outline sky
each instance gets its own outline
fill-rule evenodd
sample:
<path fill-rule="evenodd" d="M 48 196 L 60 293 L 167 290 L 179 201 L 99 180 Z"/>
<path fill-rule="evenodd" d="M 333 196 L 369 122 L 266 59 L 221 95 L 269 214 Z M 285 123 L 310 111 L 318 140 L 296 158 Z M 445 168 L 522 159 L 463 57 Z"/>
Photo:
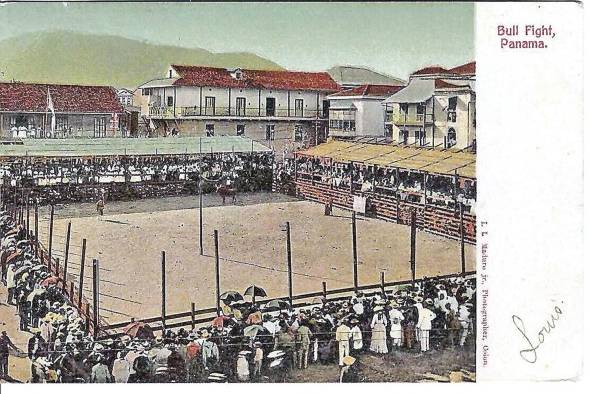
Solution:
<path fill-rule="evenodd" d="M 468 3 L 219 3 L 10 3 L 0 6 L 0 40 L 29 32 L 63 30 L 115 35 L 161 44 L 203 48 L 215 52 L 244 51 L 261 55 L 289 69 L 311 71 L 324 70 L 334 65 L 361 65 L 401 78 L 426 65 L 454 66 L 474 60 L 474 5 Z"/>

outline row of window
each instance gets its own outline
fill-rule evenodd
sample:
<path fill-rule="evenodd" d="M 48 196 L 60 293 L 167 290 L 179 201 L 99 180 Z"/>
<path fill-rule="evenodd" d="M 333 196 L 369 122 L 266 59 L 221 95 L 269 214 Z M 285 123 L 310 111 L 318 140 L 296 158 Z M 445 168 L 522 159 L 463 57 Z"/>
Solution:
<path fill-rule="evenodd" d="M 449 148 L 457 144 L 457 139 L 456 130 L 453 128 L 449 128 L 445 137 L 445 148 Z M 420 129 L 414 131 L 414 140 L 421 146 L 426 145 L 426 136 L 424 130 Z M 399 130 L 399 141 L 404 144 L 408 144 L 409 136 L 409 130 Z"/>
<path fill-rule="evenodd" d="M 11 116 L 9 119 L 9 123 L 10 127 L 26 127 L 29 129 L 36 127 L 34 117 L 30 116 L 29 117 L 22 115 L 15 116 Z M 106 135 L 107 123 L 107 119 L 104 117 L 94 117 L 94 135 L 97 137 L 103 137 Z M 55 129 L 58 131 L 69 131 L 70 127 L 69 116 L 61 116 L 57 115 L 55 122 Z M 50 118 L 46 119 L 49 123 Z"/>
<path fill-rule="evenodd" d="M 355 131 L 356 129 L 356 124 L 354 120 L 343 120 L 331 119 L 329 122 L 329 126 L 331 129 L 335 129 L 347 131 Z"/>
<path fill-rule="evenodd" d="M 133 98 L 130 96 L 120 96 L 119 99 L 120 103 L 124 105 L 132 105 L 133 102 Z"/>
<path fill-rule="evenodd" d="M 265 139 L 269 141 L 275 140 L 275 125 L 266 125 L 265 132 Z M 302 125 L 295 125 L 294 132 L 294 141 L 298 142 L 302 141 L 304 132 Z M 205 134 L 207 137 L 211 137 L 215 135 L 215 124 L 205 124 Z M 236 136 L 243 136 L 245 133 L 245 124 L 236 124 Z"/>
<path fill-rule="evenodd" d="M 205 96 L 204 115 L 215 115 L 216 105 L 216 97 L 212 96 Z M 237 116 L 246 116 L 246 97 L 236 97 L 236 103 L 235 108 Z M 304 103 L 304 99 L 294 99 L 294 111 L 293 115 L 296 117 L 303 117 Z M 268 97 L 266 100 L 266 116 L 274 116 L 276 107 L 276 99 Z M 166 107 L 174 107 L 174 96 L 166 96 Z M 154 104 L 159 107 L 159 96 L 155 98 Z"/>

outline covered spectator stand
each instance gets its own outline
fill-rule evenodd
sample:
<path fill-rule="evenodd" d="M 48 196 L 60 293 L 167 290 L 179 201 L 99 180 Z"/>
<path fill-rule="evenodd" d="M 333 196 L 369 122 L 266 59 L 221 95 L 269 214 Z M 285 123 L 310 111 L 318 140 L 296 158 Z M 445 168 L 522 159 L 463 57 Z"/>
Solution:
<path fill-rule="evenodd" d="M 245 137 L 219 136 L 196 138 L 187 137 L 177 138 L 124 139 L 113 138 L 91 139 L 62 139 L 24 140 L 22 145 L 0 145 L 0 180 L 3 202 L 11 203 L 25 196 L 38 199 L 40 204 L 92 200 L 104 194 L 110 200 L 127 199 L 198 193 L 198 178 L 205 173 L 209 179 L 218 179 L 229 183 L 238 191 L 271 190 L 273 156 L 271 150 L 263 145 Z M 213 191 L 215 185 L 209 185 L 210 189 L 203 192 Z"/>
<path fill-rule="evenodd" d="M 295 152 L 294 163 L 286 165 L 295 184 L 297 196 L 347 209 L 353 209 L 354 196 L 367 197 L 367 214 L 409 226 L 412 212 L 416 211 L 416 224 L 419 229 L 439 235 L 455 239 L 463 237 L 466 242 L 475 243 L 476 235 L 476 193 L 475 154 L 465 151 L 412 147 L 405 145 L 375 144 L 334 140 L 303 151 Z"/>

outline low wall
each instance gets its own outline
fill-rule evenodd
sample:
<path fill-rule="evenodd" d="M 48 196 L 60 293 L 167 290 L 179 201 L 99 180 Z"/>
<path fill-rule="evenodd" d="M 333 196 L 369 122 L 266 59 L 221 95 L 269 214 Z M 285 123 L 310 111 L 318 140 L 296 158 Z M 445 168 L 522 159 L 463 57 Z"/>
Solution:
<path fill-rule="evenodd" d="M 415 203 L 401 200 L 400 197 L 384 195 L 376 193 L 364 193 L 368 201 L 368 215 L 406 225 L 410 225 L 412 211 L 416 211 L 416 227 L 424 231 L 457 240 L 461 240 L 461 216 L 459 212 L 439 206 L 420 203 Z M 334 206 L 352 210 L 354 197 L 355 194 L 347 190 L 333 188 L 328 185 L 304 179 L 298 179 L 295 183 L 295 195 L 302 198 L 322 203 L 332 202 Z M 463 228 L 463 236 L 466 243 L 475 244 L 476 240 L 476 216 L 464 213 L 462 218 Z"/>

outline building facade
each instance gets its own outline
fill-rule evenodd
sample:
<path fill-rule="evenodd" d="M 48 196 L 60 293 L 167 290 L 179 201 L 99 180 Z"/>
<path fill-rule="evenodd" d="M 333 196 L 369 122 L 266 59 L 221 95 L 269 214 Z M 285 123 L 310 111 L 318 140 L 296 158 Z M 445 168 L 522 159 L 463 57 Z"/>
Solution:
<path fill-rule="evenodd" d="M 476 142 L 476 120 L 475 61 L 450 69 L 446 69 L 438 66 L 428 67 L 414 72 L 410 77 L 408 85 L 403 89 L 384 100 L 385 118 L 385 134 L 391 137 L 394 142 L 419 146 L 426 146 L 461 149 L 471 148 L 475 150 Z"/>
<path fill-rule="evenodd" d="M 4 138 L 53 138 L 88 137 L 111 137 L 120 135 L 120 126 L 123 109 L 117 97 L 116 91 L 113 87 L 102 86 L 40 84 L 15 82 L 0 82 L 0 135 Z"/>
<path fill-rule="evenodd" d="M 396 86 L 388 85 L 375 85 L 367 84 L 333 94 L 327 97 L 330 101 L 328 135 L 332 137 L 343 138 L 370 137 L 384 137 L 383 120 L 383 107 L 382 102 L 389 96 L 403 88 L 403 85 Z"/>
<path fill-rule="evenodd" d="M 151 132 L 160 135 L 182 135 L 201 136 L 230 135 L 245 136 L 263 143 L 278 152 L 296 149 L 323 141 L 326 139 L 329 102 L 326 96 L 339 90 L 338 86 L 327 73 L 280 71 L 270 71 L 170 65 L 165 78 L 153 80 L 139 87 L 143 100 L 139 101 L 142 113 L 149 121 Z"/>
<path fill-rule="evenodd" d="M 134 92 L 129 89 L 125 88 L 122 88 L 117 91 L 117 96 L 120 102 L 123 106 L 130 106 L 134 105 L 133 98 L 134 100 Z"/>

